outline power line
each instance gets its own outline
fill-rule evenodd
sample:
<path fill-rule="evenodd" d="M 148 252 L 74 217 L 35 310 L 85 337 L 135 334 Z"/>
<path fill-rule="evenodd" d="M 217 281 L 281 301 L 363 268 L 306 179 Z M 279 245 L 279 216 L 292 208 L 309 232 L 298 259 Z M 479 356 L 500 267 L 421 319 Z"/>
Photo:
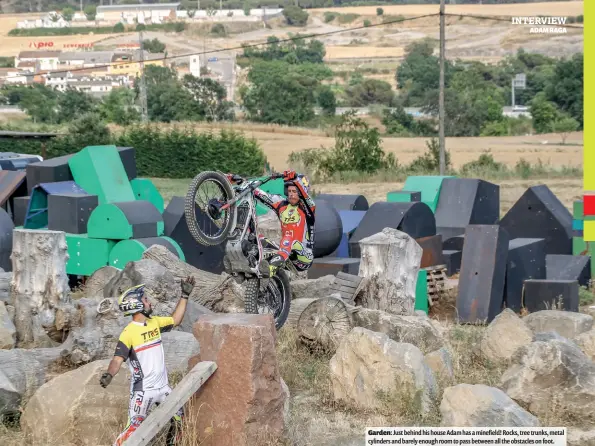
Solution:
<path fill-rule="evenodd" d="M 396 23 L 400 23 L 439 15 L 439 13 L 434 13 L 414 17 L 398 19 L 377 24 L 364 25 L 356 27 L 347 28 L 323 33 L 318 33 L 306 35 L 301 35 L 284 39 L 278 39 L 275 44 L 326 36 L 375 27 L 379 27 Z M 186 57 L 231 51 L 262 46 L 272 45 L 273 42 L 266 41 L 258 43 L 228 48 L 189 53 L 173 56 L 166 56 L 162 58 L 149 59 L 150 62 L 159 61 L 170 59 L 186 58 Z M 58 70 L 52 71 L 55 73 L 67 72 L 88 71 L 93 69 L 108 68 L 113 65 L 120 65 L 124 63 L 128 65 L 142 63 L 139 61 L 119 61 L 96 66 L 71 69 Z M 8 76 L 0 77 L 0 79 L 8 79 L 34 75 L 36 73 L 32 73 L 27 75 Z"/>
<path fill-rule="evenodd" d="M 366 29 L 410 21 L 424 18 L 440 16 L 440 13 L 433 13 L 413 17 L 397 19 L 376 24 L 365 25 L 321 33 L 317 33 L 305 35 L 301 35 L 284 39 L 278 39 L 274 44 L 292 42 L 300 40 L 321 37 L 359 30 Z M 166 55 L 162 58 L 149 59 L 148 62 L 161 61 L 188 57 L 192 56 L 219 53 L 229 51 L 241 50 L 263 46 L 272 45 L 272 42 L 266 41 L 253 44 L 245 45 L 234 47 L 198 52 L 189 53 L 173 56 Z M 95 69 L 108 68 L 113 65 L 129 64 L 138 64 L 142 62 L 138 61 L 120 61 L 91 67 L 84 67 L 72 69 L 56 70 L 53 73 L 87 71 Z M 466 14 L 457 14 L 445 13 L 444 16 L 461 17 L 465 17 L 511 23 L 510 20 L 497 17 Z M 31 73 L 13 76 L 2 76 L 0 79 L 11 79 L 36 75 L 41 73 Z M 563 27 L 570 28 L 584 29 L 584 26 L 573 26 L 567 24 Z"/>

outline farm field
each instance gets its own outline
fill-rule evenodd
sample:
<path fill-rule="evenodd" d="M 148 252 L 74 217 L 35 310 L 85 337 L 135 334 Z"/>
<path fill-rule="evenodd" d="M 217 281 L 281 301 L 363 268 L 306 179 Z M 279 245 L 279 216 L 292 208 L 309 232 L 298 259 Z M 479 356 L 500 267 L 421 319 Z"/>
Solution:
<path fill-rule="evenodd" d="M 456 14 L 468 14 L 490 16 L 533 16 L 537 15 L 566 16 L 573 16 L 583 14 L 583 1 L 581 0 L 566 2 L 565 1 L 553 2 L 508 4 L 464 5 L 452 5 L 450 4 L 446 6 L 447 13 Z M 421 15 L 439 13 L 439 4 L 433 5 L 382 5 L 385 15 Z M 309 10 L 313 12 L 318 11 L 330 11 L 342 13 L 350 13 L 364 15 L 376 15 L 376 8 L 379 6 L 357 6 L 355 7 L 325 8 L 320 8 Z"/>
<path fill-rule="evenodd" d="M 458 137 L 446 138 L 446 148 L 450 153 L 453 167 L 457 168 L 466 163 L 477 159 L 483 151 L 489 150 L 496 161 L 504 163 L 512 167 L 522 158 L 533 164 L 539 162 L 556 166 L 581 166 L 583 162 L 583 132 L 574 132 L 569 135 L 564 146 L 559 134 L 546 134 L 506 137 Z M 288 168 L 287 159 L 291 152 L 311 148 L 332 147 L 335 139 L 315 130 L 295 128 L 287 129 L 273 126 L 240 124 L 236 125 L 211 126 L 198 124 L 195 128 L 207 130 L 221 128 L 238 130 L 258 141 L 271 165 L 276 169 Z M 401 164 L 409 163 L 426 151 L 426 143 L 431 138 L 402 138 L 384 137 L 381 142 L 385 151 L 394 153 Z"/>

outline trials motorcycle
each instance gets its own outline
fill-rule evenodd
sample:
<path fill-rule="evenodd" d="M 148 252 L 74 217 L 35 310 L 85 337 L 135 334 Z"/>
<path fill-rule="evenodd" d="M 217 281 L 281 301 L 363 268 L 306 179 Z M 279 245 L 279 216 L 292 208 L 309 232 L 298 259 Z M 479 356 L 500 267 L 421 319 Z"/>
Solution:
<path fill-rule="evenodd" d="M 297 273 L 293 264 L 288 260 L 277 269 L 274 275 L 270 278 L 268 260 L 278 252 L 278 248 L 263 248 L 261 236 L 259 238 L 254 190 L 271 180 L 281 178 L 282 174 L 275 173 L 260 180 L 251 180 L 234 175 L 231 183 L 225 174 L 217 171 L 205 171 L 200 173 L 192 180 L 185 198 L 185 218 L 191 234 L 198 243 L 208 246 L 215 246 L 225 242 L 224 270 L 239 283 L 245 283 L 244 307 L 246 313 L 255 314 L 272 312 L 277 331 L 284 325 L 288 316 L 291 302 L 290 273 Z M 200 205 L 197 201 L 203 193 L 206 198 Z M 206 231 L 215 231 L 212 235 Z"/>

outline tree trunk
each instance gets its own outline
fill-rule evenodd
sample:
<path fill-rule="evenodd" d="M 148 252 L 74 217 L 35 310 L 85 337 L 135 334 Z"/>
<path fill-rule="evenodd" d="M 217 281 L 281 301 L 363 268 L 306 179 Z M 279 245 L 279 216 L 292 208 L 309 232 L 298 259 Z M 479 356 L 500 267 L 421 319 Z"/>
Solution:
<path fill-rule="evenodd" d="M 53 332 L 55 325 L 55 312 L 57 307 L 70 301 L 70 291 L 66 269 L 66 264 L 68 260 L 67 246 L 64 232 L 59 231 L 15 229 L 13 233 L 13 247 L 12 256 L 13 270 L 11 286 L 11 296 L 15 311 L 15 325 L 17 333 L 17 347 L 51 347 L 62 341 L 61 334 L 57 334 L 58 338 L 52 339 L 48 335 Z"/>
<path fill-rule="evenodd" d="M 399 315 L 414 315 L 415 293 L 418 273 L 423 251 L 417 242 L 407 234 L 392 228 L 385 228 L 382 232 L 375 234 L 360 241 L 361 251 L 361 260 L 359 274 L 363 279 L 360 290 L 354 300 L 356 305 L 360 305 L 367 308 L 380 310 Z"/>
<path fill-rule="evenodd" d="M 183 279 L 190 275 L 194 277 L 196 281 L 194 290 L 190 297 L 194 301 L 215 312 L 228 312 L 233 313 L 244 312 L 244 288 L 235 281 L 231 276 L 223 275 L 218 275 L 208 272 L 200 270 L 182 261 L 164 247 L 159 245 L 153 245 L 143 253 L 143 258 L 155 261 L 170 271 L 178 281 Z"/>
<path fill-rule="evenodd" d="M 297 324 L 298 333 L 301 339 L 305 344 L 322 351 L 331 354 L 335 352 L 342 338 L 350 332 L 353 326 L 349 312 L 344 301 L 332 296 L 317 299 L 305 307 L 298 319 Z"/>
<path fill-rule="evenodd" d="M 6 305 L 13 305 L 11 298 L 10 290 L 10 286 L 12 279 L 12 272 L 0 272 L 0 301 L 4 301 Z"/>
<path fill-rule="evenodd" d="M 20 349 L 0 350 L 0 416 L 18 412 L 24 404 L 38 388 L 61 371 L 62 359 L 62 349 L 68 346 L 69 340 L 64 345 L 52 348 L 39 348 L 28 350 Z"/>
<path fill-rule="evenodd" d="M 303 311 L 308 305 L 317 300 L 316 298 L 299 298 L 291 301 L 290 309 L 287 320 L 285 326 L 297 329 L 298 320 L 301 315 Z"/>

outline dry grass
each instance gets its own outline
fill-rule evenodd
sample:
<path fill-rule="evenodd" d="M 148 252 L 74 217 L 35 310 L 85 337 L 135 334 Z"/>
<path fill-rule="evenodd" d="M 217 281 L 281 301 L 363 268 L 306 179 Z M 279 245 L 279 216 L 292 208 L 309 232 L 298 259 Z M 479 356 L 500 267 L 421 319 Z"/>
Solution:
<path fill-rule="evenodd" d="M 326 46 L 326 53 L 325 60 L 355 58 L 374 58 L 389 57 L 393 58 L 405 56 L 405 48 L 399 47 L 388 47 L 366 46 Z"/>
<path fill-rule="evenodd" d="M 522 158 L 532 164 L 540 162 L 554 166 L 583 166 L 583 132 L 574 132 L 569 135 L 565 145 L 561 145 L 561 137 L 557 134 L 546 134 L 504 137 L 446 137 L 446 149 L 450 152 L 452 165 L 456 169 L 468 162 L 476 160 L 484 151 L 489 150 L 495 160 L 512 167 Z M 298 152 L 309 148 L 330 147 L 334 146 L 334 137 L 319 129 L 293 128 L 270 124 L 241 123 L 222 123 L 218 124 L 194 123 L 158 124 L 162 127 L 185 126 L 204 131 L 217 131 L 221 129 L 232 129 L 243 133 L 247 136 L 258 140 L 271 166 L 280 171 L 289 167 L 287 158 L 294 151 Z M 382 144 L 384 151 L 394 153 L 401 164 L 408 164 L 421 155 L 427 150 L 426 142 L 431 138 L 419 137 L 409 138 L 383 137 Z"/>
<path fill-rule="evenodd" d="M 583 14 L 584 8 L 583 1 L 561 1 L 557 2 L 527 3 L 492 5 L 447 5 L 446 12 L 452 14 L 467 14 L 487 16 L 530 16 L 541 15 L 564 16 L 574 16 Z M 432 5 L 382 5 L 385 15 L 402 15 L 406 16 L 416 15 L 435 14 L 439 13 L 439 4 Z M 363 15 L 376 15 L 376 10 L 377 6 L 361 6 L 357 7 L 321 8 L 310 10 L 316 12 L 332 11 L 346 14 L 351 13 Z"/>

